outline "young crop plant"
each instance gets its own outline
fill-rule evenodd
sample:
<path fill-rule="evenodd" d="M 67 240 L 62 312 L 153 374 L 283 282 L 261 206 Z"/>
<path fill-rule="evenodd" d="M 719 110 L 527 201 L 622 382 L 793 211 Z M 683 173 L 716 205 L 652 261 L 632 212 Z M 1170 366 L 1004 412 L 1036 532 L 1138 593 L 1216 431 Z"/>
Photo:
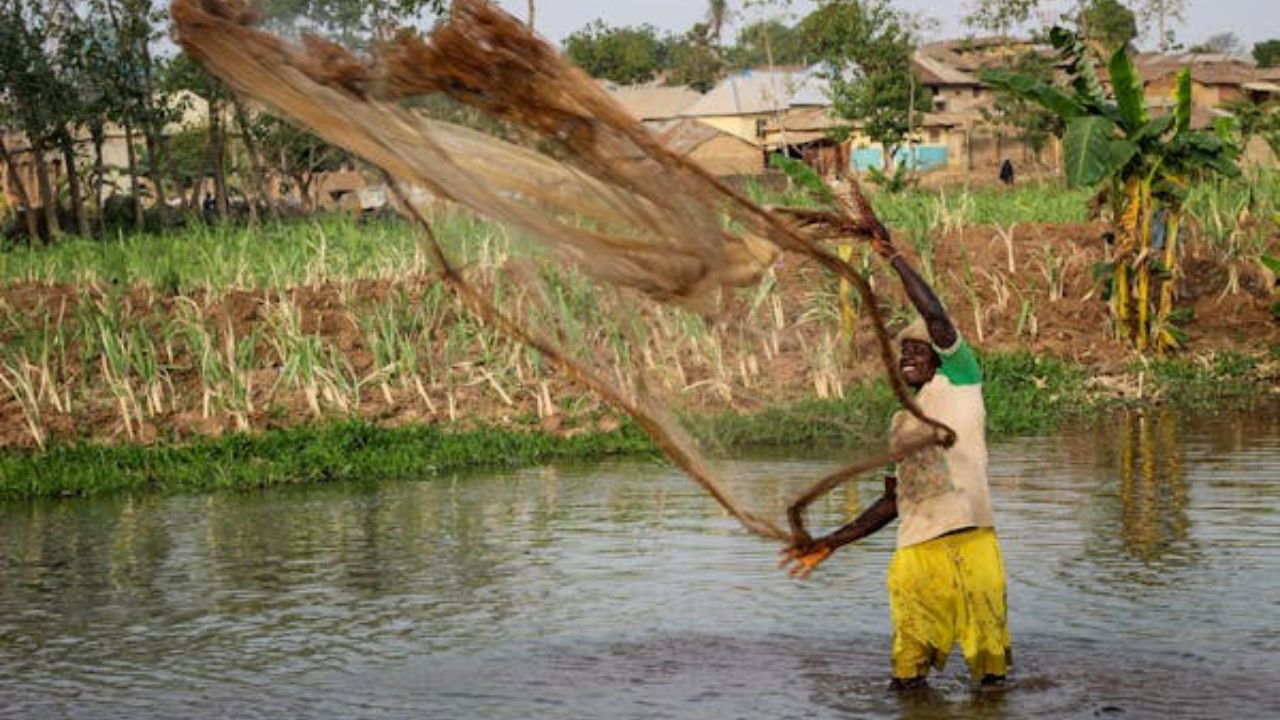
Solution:
<path fill-rule="evenodd" d="M 991 85 L 1027 99 L 1055 112 L 1063 121 L 1064 171 L 1068 185 L 1098 189 L 1111 202 L 1114 244 L 1101 276 L 1107 279 L 1109 306 L 1116 334 L 1142 352 L 1153 348 L 1159 353 L 1182 346 L 1186 335 L 1177 324 L 1181 315 L 1173 306 L 1174 286 L 1180 276 L 1178 243 L 1180 222 L 1191 183 L 1215 176 L 1239 176 L 1235 160 L 1239 153 L 1224 127 L 1215 132 L 1191 130 L 1191 73 L 1185 68 L 1178 76 L 1172 113 L 1152 117 L 1147 110 L 1142 82 L 1125 45 L 1114 52 L 1107 67 L 1112 96 L 1105 94 L 1089 50 L 1074 32 L 1058 27 L 1049 36 L 1068 67 L 1069 86 L 1064 89 L 1026 75 L 1000 70 L 985 71 L 982 78 Z"/>

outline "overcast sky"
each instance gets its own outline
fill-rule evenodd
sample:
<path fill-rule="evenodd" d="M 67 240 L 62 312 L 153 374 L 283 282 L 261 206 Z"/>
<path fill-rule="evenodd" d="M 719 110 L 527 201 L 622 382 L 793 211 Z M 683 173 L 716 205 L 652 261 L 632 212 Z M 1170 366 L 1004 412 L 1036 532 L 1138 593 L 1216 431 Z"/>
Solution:
<path fill-rule="evenodd" d="M 662 30 L 682 31 L 705 17 L 706 0 L 536 0 L 536 26 L 540 33 L 557 42 L 594 19 L 601 18 L 611 25 L 651 24 Z M 1189 45 L 1221 32 L 1235 32 L 1249 51 L 1257 41 L 1280 37 L 1280 0 L 1188 0 L 1187 23 L 1173 27 L 1179 41 Z M 927 16 L 937 22 L 937 28 L 927 34 L 927 40 L 961 36 L 970 32 L 961 23 L 973 0 L 893 0 L 898 7 Z M 728 29 L 726 39 L 734 36 L 737 26 L 763 16 L 759 11 L 742 12 L 743 0 L 729 0 L 736 13 L 735 26 Z M 527 0 L 499 0 L 500 4 L 522 18 L 527 16 Z M 1075 6 L 1074 0 L 1043 0 L 1042 4 L 1050 8 Z M 800 10 L 811 5 L 801 0 L 793 5 Z M 1154 44 L 1145 38 L 1138 44 L 1145 49 Z M 1051 9 L 1045 15 L 1054 19 L 1060 13 Z M 774 10 L 767 15 L 777 15 L 780 11 Z"/>

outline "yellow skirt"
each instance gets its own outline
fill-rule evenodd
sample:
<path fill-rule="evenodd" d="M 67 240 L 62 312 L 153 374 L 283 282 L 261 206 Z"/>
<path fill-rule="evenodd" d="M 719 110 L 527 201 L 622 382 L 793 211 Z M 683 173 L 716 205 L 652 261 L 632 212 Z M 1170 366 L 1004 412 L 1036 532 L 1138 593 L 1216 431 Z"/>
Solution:
<path fill-rule="evenodd" d="M 959 644 L 973 679 L 977 681 L 988 675 L 1004 676 L 1011 661 L 1011 642 L 1007 626 L 1005 573 L 996 535 L 992 528 L 980 528 L 941 537 L 896 550 L 888 570 L 888 587 L 894 628 L 892 653 L 894 677 L 905 679 L 925 676 L 931 666 L 942 669 L 954 645 Z"/>

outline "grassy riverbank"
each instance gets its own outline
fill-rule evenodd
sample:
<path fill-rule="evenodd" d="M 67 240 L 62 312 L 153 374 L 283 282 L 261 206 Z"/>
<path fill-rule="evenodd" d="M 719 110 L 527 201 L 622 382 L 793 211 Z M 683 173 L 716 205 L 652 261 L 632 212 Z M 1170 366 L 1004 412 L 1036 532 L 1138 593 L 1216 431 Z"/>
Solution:
<path fill-rule="evenodd" d="M 85 495 L 125 491 L 187 492 L 219 490 L 238 491 L 298 483 L 426 478 L 460 468 L 526 465 L 559 460 L 591 460 L 611 455 L 655 453 L 649 439 L 630 422 L 607 431 L 596 430 L 570 435 L 496 427 L 461 429 L 436 424 L 388 428 L 357 418 L 319 425 L 198 439 L 189 443 L 158 445 L 58 445 L 43 451 L 8 452 L 0 456 L 0 500 Z M 1158 363 L 1101 381 L 1083 368 L 1055 358 L 1022 353 L 989 355 L 984 358 L 989 434 L 994 439 L 1047 432 L 1065 422 L 1076 422 L 1112 408 L 1155 403 L 1206 411 L 1275 401 L 1280 351 L 1267 358 L 1228 354 Z M 886 420 L 896 404 L 884 383 L 878 380 L 848 390 L 844 399 L 807 401 L 753 413 L 725 413 L 688 419 L 692 429 L 707 447 L 722 455 L 751 446 L 812 447 L 847 447 L 882 441 Z"/>
<path fill-rule="evenodd" d="M 411 227 L 392 218 L 364 224 L 340 216 L 250 227 L 195 227 L 162 235 L 65 240 L 50 247 L 13 247 L 0 252 L 0 496 L 75 494 L 115 488 L 204 489 L 344 478 L 416 476 L 479 463 L 508 463 L 636 451 L 648 443 L 596 398 L 531 350 L 476 321 L 438 280 Z M 1177 302 L 1186 319 L 1187 349 L 1170 360 L 1139 361 L 1114 335 L 1094 269 L 1107 258 L 1101 223 L 1085 222 L 1086 196 L 1051 184 L 1024 184 L 1013 190 L 921 190 L 874 199 L 904 250 L 939 293 L 966 339 L 989 354 L 988 400 L 993 434 L 1040 432 L 1058 420 L 1114 403 L 1152 401 L 1213 405 L 1269 393 L 1280 329 L 1271 312 L 1275 276 L 1261 258 L 1280 254 L 1280 174 L 1268 173 L 1244 183 L 1206 185 L 1192 200 Z M 649 302 L 635 293 L 606 289 L 500 226 L 441 209 L 435 229 L 474 286 L 517 322 L 555 338 L 600 377 L 625 389 L 638 378 L 664 403 L 687 418 L 710 450 L 727 453 L 744 444 L 866 443 L 880 436 L 891 408 L 866 311 L 827 271 L 795 257 L 784 257 L 756 285 L 724 292 L 714 308 L 689 309 Z M 852 246 L 849 259 L 876 286 L 877 304 L 894 329 L 914 315 L 894 278 L 865 246 Z"/>

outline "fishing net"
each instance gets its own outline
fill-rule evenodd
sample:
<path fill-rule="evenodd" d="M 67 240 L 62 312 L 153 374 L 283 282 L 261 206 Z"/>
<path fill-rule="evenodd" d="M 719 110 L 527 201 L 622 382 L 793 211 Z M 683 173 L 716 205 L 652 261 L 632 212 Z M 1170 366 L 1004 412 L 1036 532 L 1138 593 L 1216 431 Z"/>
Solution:
<path fill-rule="evenodd" d="M 666 148 L 596 83 L 515 19 L 484 0 L 455 0 L 450 18 L 425 37 L 405 29 L 361 57 L 327 40 L 308 36 L 296 44 L 254 27 L 252 11 L 233 0 L 175 0 L 171 9 L 179 44 L 232 88 L 381 169 L 402 210 L 419 224 L 442 278 L 484 323 L 534 349 L 578 382 L 632 417 L 672 462 L 684 470 L 749 531 L 787 542 L 806 542 L 805 506 L 843 482 L 929 445 L 951 442 L 951 430 L 921 415 L 894 368 L 889 339 L 872 292 L 861 275 L 816 240 L 824 236 L 863 237 L 887 233 L 854 184 L 833 209 L 775 213 L 757 205 L 685 157 Z M 497 304 L 454 265 L 432 232 L 431 213 L 420 190 L 513 228 L 540 245 L 556 260 L 594 278 L 604 307 L 635 310 L 632 296 L 710 316 L 725 289 L 755 284 L 784 252 L 802 255 L 855 286 L 871 319 L 886 374 L 900 405 L 936 429 L 933 436 L 856 463 L 791 494 L 780 517 L 740 501 L 741 490 L 720 476 L 637 367 L 610 368 L 592 348 L 567 347 L 563 318 L 536 323 Z M 502 128 L 504 137 L 425 116 L 411 107 L 415 97 L 442 96 L 481 113 Z M 624 340 L 641 353 L 646 340 L 627 330 Z"/>

